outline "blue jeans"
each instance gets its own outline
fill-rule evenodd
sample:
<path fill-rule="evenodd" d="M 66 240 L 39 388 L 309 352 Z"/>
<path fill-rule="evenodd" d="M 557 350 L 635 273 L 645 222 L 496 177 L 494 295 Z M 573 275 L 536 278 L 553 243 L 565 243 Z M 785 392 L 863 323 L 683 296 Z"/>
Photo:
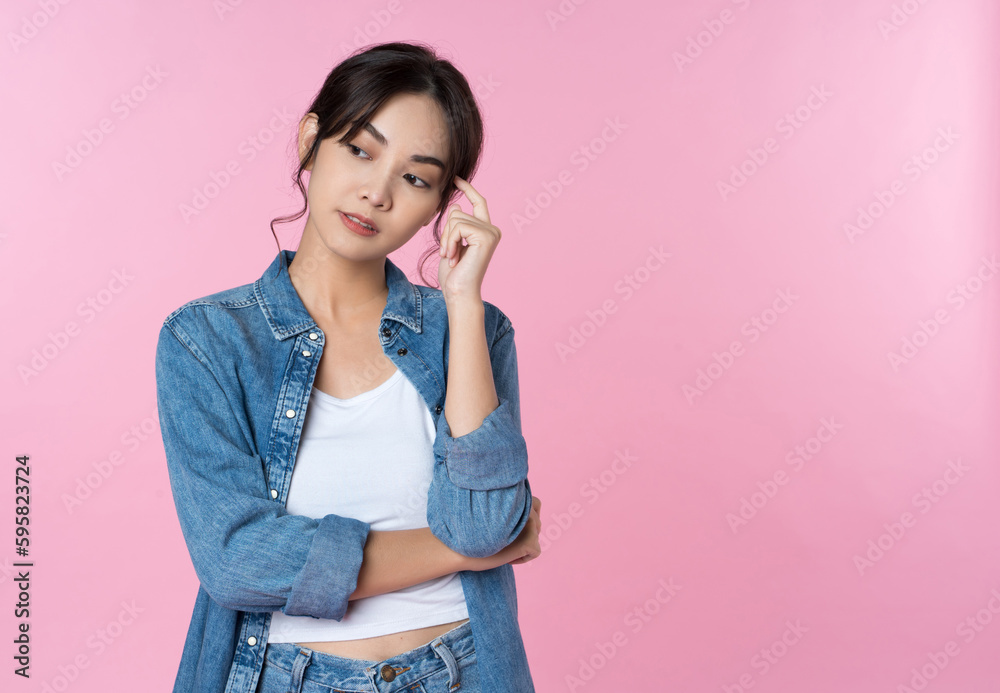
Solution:
<path fill-rule="evenodd" d="M 380 661 L 345 658 L 309 649 L 295 643 L 268 643 L 256 693 L 422 693 L 481 693 L 471 623 L 467 621 L 423 645 L 396 656 Z"/>

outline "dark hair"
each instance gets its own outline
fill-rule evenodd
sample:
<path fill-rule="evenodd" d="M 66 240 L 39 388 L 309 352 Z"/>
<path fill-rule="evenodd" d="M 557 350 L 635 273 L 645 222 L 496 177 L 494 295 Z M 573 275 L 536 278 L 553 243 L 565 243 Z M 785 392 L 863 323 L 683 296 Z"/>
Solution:
<path fill-rule="evenodd" d="M 349 127 L 339 141 L 345 143 L 355 136 L 385 102 L 398 93 L 425 94 L 434 99 L 443 111 L 449 134 L 449 147 L 444 175 L 445 185 L 434 226 L 435 246 L 429 247 L 420 258 L 418 271 L 424 283 L 423 264 L 440 249 L 440 228 L 444 212 L 457 191 L 454 175 L 469 181 L 478 167 L 483 145 L 483 123 L 478 104 L 466 78 L 449 61 L 438 58 L 431 47 L 415 43 L 393 42 L 380 44 L 355 52 L 332 70 L 307 111 L 318 115 L 318 131 L 308 154 L 291 177 L 303 197 L 303 208 L 297 213 L 276 218 L 269 224 L 282 255 L 273 224 L 293 221 L 303 216 L 308 208 L 307 192 L 302 182 L 303 171 L 316 155 L 321 141 Z"/>

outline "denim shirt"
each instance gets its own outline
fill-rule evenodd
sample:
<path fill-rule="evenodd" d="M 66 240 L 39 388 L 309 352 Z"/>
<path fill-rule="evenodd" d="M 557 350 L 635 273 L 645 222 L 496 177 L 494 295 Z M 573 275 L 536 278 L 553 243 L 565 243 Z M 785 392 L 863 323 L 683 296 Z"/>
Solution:
<path fill-rule="evenodd" d="M 254 693 L 262 667 L 272 612 L 341 620 L 355 588 L 370 524 L 333 513 L 318 519 L 288 513 L 285 505 L 311 391 L 326 339 L 290 282 L 287 268 L 296 251 L 282 250 L 257 281 L 184 303 L 165 318 L 159 336 L 155 359 L 158 412 L 172 493 L 182 533 L 200 583 L 174 686 L 174 693 Z M 448 316 L 442 291 L 413 283 L 387 257 L 385 264 L 388 298 L 377 330 L 384 353 L 421 394 L 435 420 L 434 467 L 427 500 L 427 523 L 434 535 L 455 551 L 470 557 L 492 556 L 514 541 L 528 522 L 531 506 L 526 444 L 521 432 L 516 355 L 512 322 L 495 306 L 484 300 L 485 329 L 499 404 L 475 431 L 453 438 L 444 414 L 448 360 Z M 534 693 L 518 620 L 513 566 L 506 564 L 487 571 L 460 571 L 484 691 Z"/>

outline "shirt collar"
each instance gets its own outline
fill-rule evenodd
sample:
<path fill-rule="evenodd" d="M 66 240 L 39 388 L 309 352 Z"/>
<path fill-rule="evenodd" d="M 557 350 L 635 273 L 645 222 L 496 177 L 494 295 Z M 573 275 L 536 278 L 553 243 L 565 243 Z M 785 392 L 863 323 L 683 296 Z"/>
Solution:
<path fill-rule="evenodd" d="M 279 252 L 262 275 L 254 284 L 254 291 L 265 317 L 275 337 L 281 340 L 317 326 L 315 321 L 306 309 L 292 283 L 287 268 L 297 251 L 285 249 Z M 405 325 L 418 334 L 422 331 L 422 295 L 399 268 L 386 257 L 385 262 L 385 271 L 388 294 L 386 306 L 382 314 L 382 321 L 393 320 Z"/>

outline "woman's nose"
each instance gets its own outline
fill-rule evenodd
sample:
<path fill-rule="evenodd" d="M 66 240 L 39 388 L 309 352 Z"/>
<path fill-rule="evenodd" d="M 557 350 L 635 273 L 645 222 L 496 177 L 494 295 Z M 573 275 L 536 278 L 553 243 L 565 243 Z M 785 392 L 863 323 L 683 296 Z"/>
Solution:
<path fill-rule="evenodd" d="M 373 206 L 386 210 L 391 202 L 391 197 L 389 189 L 388 175 L 378 173 L 373 175 L 361 185 L 358 192 L 360 199 L 366 200 Z"/>

